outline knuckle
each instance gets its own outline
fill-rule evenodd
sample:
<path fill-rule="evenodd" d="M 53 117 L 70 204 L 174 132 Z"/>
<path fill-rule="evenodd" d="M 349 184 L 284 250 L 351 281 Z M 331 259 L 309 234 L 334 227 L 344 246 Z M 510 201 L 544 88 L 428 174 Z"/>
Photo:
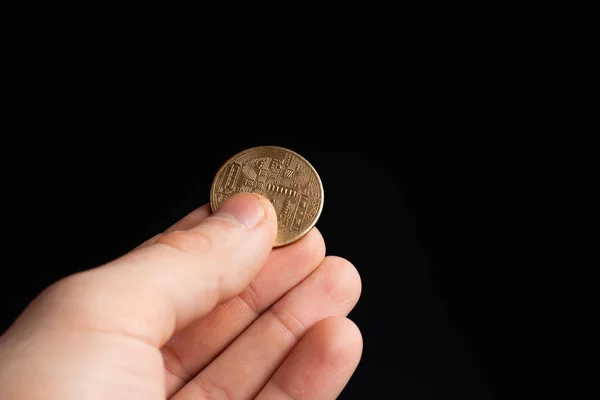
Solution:
<path fill-rule="evenodd" d="M 134 251 L 139 249 L 144 248 L 155 243 L 162 234 L 160 233 L 156 235 L 147 240 L 132 250 L 134 250 Z"/>
<path fill-rule="evenodd" d="M 309 325 L 308 321 L 303 321 L 304 318 L 302 318 L 291 310 L 291 309 L 279 306 L 277 303 L 272 307 L 268 311 L 276 322 L 284 329 L 286 335 L 290 336 L 295 342 L 299 341 Z"/>
<path fill-rule="evenodd" d="M 80 274 L 75 274 L 63 278 L 47 287 L 40 295 L 40 297 L 47 301 L 55 301 L 60 299 L 64 300 L 68 300 L 72 297 L 76 295 L 80 290 L 81 283 L 82 279 Z"/>
<path fill-rule="evenodd" d="M 185 231 L 177 230 L 162 234 L 156 238 L 156 243 L 167 246 L 181 252 L 194 255 L 197 254 L 202 254 L 208 252 L 211 246 L 210 238 L 203 232 L 192 230 Z"/>
<path fill-rule="evenodd" d="M 192 377 L 186 369 L 178 352 L 170 347 L 168 343 L 160 349 L 163 357 L 163 359 L 165 372 L 170 374 L 180 382 L 188 382 Z"/>
<path fill-rule="evenodd" d="M 262 311 L 261 303 L 259 292 L 256 288 L 254 281 L 252 281 L 246 288 L 243 292 L 239 294 L 239 297 L 245 304 L 254 314 L 259 315 Z"/>
<path fill-rule="evenodd" d="M 78 273 L 61 279 L 44 289 L 34 301 L 31 306 L 34 308 L 41 308 L 49 312 L 52 317 L 64 317 L 71 318 L 74 316 L 86 317 L 91 306 L 91 296 L 86 295 L 90 293 L 90 283 L 86 277 L 86 273 Z"/>
<path fill-rule="evenodd" d="M 233 398 L 229 393 L 229 390 L 225 386 L 216 384 L 214 381 L 204 374 L 200 374 L 194 379 L 192 381 L 201 394 L 200 398 L 215 400 L 229 400 Z"/>

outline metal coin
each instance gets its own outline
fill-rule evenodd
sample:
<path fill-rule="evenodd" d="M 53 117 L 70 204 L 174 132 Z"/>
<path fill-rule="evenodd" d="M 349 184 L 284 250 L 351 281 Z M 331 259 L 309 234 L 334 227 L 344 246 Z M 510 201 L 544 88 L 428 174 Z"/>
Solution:
<path fill-rule="evenodd" d="M 235 194 L 241 192 L 257 193 L 269 199 L 273 205 L 277 214 L 278 222 L 278 230 L 274 246 L 279 247 L 296 241 L 308 232 L 316 223 L 322 211 L 324 202 L 324 192 L 321 180 L 315 169 L 305 158 L 293 151 L 278 146 L 259 146 L 242 151 L 227 160 L 217 173 L 211 186 L 210 199 L 211 208 L 214 212 L 226 199 Z"/>

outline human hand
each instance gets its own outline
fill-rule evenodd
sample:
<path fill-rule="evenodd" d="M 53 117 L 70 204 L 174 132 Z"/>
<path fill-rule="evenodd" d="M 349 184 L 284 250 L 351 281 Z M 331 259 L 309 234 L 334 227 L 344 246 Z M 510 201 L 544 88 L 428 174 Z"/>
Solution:
<path fill-rule="evenodd" d="M 0 339 L 0 398 L 8 400 L 166 399 L 334 399 L 340 393 L 358 364 L 363 349 L 359 329 L 345 317 L 358 301 L 361 288 L 358 272 L 348 261 L 337 257 L 325 257 L 325 244 L 320 234 L 315 228 L 296 243 L 272 250 L 276 229 L 276 214 L 268 200 L 249 194 L 239 194 L 229 199 L 212 215 L 208 204 L 196 210 L 167 230 L 122 257 L 103 266 L 67 277 L 50 286 L 33 301 Z"/>

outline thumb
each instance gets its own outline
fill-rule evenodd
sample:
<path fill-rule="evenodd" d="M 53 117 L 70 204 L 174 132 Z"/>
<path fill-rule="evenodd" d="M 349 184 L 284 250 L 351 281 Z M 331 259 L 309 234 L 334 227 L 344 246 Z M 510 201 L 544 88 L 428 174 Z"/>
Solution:
<path fill-rule="evenodd" d="M 35 300 L 10 329 L 23 332 L 18 326 L 31 326 L 31 321 L 36 328 L 64 330 L 96 330 L 130 336 L 159 347 L 167 341 L 175 331 L 207 313 L 220 302 L 241 292 L 263 265 L 273 245 L 276 233 L 276 213 L 267 198 L 255 194 L 241 193 L 227 200 L 210 216 L 190 230 L 168 232 L 161 235 L 150 245 L 138 249 L 106 265 L 68 277 L 52 285 Z"/>

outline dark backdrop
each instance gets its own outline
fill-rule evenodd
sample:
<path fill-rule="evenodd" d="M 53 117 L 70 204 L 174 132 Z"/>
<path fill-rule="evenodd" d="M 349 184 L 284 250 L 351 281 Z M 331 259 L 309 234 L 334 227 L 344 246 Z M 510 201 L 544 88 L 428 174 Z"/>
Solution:
<path fill-rule="evenodd" d="M 503 204 L 508 199 L 495 156 L 495 143 L 479 130 L 485 108 L 471 103 L 469 109 L 416 96 L 405 104 L 362 98 L 356 105 L 320 99 L 318 105 L 290 106 L 273 101 L 250 111 L 243 105 L 252 105 L 252 97 L 232 99 L 236 106 L 217 100 L 208 104 L 156 95 L 142 88 L 134 94 L 125 90 L 100 99 L 83 94 L 54 104 L 51 96 L 43 97 L 24 114 L 16 139 L 2 148 L 11 161 L 4 174 L 6 254 L 0 287 L 2 331 L 6 328 L 31 299 L 46 286 L 65 275 L 102 264 L 129 250 L 209 200 L 210 183 L 219 167 L 228 157 L 250 146 L 269 144 L 287 147 L 305 156 L 319 172 L 325 189 L 325 206 L 317 225 L 326 240 L 328 254 L 343 256 L 355 264 L 363 279 L 363 295 L 351 316 L 364 334 L 364 359 L 341 398 L 484 399 L 502 388 L 505 322 L 502 318 L 502 247 L 495 239 L 495 226 L 501 223 Z"/>

